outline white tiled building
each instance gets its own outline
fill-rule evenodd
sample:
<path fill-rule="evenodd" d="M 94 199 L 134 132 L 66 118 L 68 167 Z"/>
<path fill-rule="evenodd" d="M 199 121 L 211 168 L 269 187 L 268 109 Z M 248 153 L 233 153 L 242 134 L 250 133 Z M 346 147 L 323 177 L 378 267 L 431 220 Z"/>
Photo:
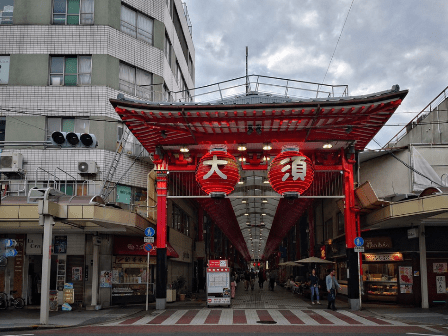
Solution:
<path fill-rule="evenodd" d="M 159 101 L 191 100 L 190 90 L 194 87 L 194 65 L 195 53 L 191 33 L 191 25 L 181 0 L 10 0 L 11 4 L 2 10 L 2 20 L 5 13 L 12 12 L 12 23 L 0 22 L 0 160 L 0 172 L 3 204 L 0 208 L 0 238 L 15 238 L 21 245 L 21 258 L 12 258 L 6 268 L 0 266 L 0 291 L 16 290 L 30 304 L 39 302 L 38 286 L 42 255 L 42 233 L 35 216 L 22 226 L 23 212 L 16 219 L 5 216 L 8 201 L 16 196 L 14 206 L 34 187 L 44 188 L 53 187 L 69 195 L 84 196 L 99 195 L 123 133 L 123 124 L 109 102 L 119 94 L 135 99 Z M 120 214 L 93 229 L 87 220 L 80 227 L 69 223 L 58 223 L 53 231 L 53 245 L 51 289 L 60 290 L 60 281 L 75 281 L 75 300 L 89 305 L 91 296 L 93 255 L 92 236 L 98 234 L 102 239 L 99 255 L 99 270 L 122 269 L 115 262 L 117 237 L 139 235 L 148 222 L 126 211 L 134 211 L 139 204 L 146 208 L 148 174 L 153 166 L 148 154 L 131 134 L 125 146 L 112 179 L 113 190 L 106 201 L 118 203 L 124 210 Z M 93 134 L 99 145 L 94 148 L 49 145 L 55 131 Z M 106 306 L 113 302 L 113 288 L 100 288 L 98 303 Z M 78 165 L 86 161 L 92 169 L 90 174 L 81 173 Z M 81 213 L 73 217 L 82 220 L 87 213 Z M 62 253 L 56 249 L 56 244 L 62 248 Z M 132 269 L 139 269 L 139 263 Z"/>

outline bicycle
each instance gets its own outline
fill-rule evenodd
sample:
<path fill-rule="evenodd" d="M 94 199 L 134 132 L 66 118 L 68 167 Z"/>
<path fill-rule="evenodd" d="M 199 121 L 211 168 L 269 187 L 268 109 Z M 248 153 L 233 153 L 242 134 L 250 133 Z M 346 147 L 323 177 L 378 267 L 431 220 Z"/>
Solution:
<path fill-rule="evenodd" d="M 25 305 L 25 303 L 24 299 L 20 297 L 16 298 L 12 297 L 12 295 L 17 293 L 17 291 L 12 291 L 10 293 L 11 297 L 9 297 L 9 299 L 7 294 L 3 292 L 0 293 L 0 309 L 7 309 L 9 305 L 10 306 L 14 306 L 14 308 L 19 309 L 23 309 Z"/>

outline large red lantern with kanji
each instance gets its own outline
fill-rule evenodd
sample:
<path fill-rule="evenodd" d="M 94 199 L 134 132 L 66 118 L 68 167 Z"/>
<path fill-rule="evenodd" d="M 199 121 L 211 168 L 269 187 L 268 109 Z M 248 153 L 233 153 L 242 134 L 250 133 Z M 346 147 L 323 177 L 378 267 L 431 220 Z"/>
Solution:
<path fill-rule="evenodd" d="M 239 168 L 235 157 L 228 153 L 223 149 L 215 149 L 217 150 L 212 150 L 201 158 L 196 171 L 196 180 L 203 191 L 210 195 L 229 195 L 234 189 L 234 187 L 240 179 Z"/>
<path fill-rule="evenodd" d="M 297 147 L 287 147 L 271 162 L 268 174 L 269 181 L 273 189 L 279 194 L 284 195 L 289 193 L 293 194 L 295 193 L 301 195 L 309 188 L 314 178 L 314 167 L 311 159 L 301 153 Z"/>

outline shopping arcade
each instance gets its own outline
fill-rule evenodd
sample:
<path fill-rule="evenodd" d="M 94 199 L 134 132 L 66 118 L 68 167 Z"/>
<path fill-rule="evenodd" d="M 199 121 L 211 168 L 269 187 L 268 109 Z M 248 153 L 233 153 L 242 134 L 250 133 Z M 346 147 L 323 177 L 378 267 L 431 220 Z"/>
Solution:
<path fill-rule="evenodd" d="M 154 155 L 157 174 L 157 246 L 166 246 L 166 199 L 170 197 L 196 198 L 246 260 L 269 257 L 289 230 L 311 205 L 313 198 L 326 197 L 345 198 L 345 231 L 348 250 L 353 251 L 353 241 L 356 236 L 356 212 L 354 200 L 354 184 L 353 167 L 356 151 L 363 150 L 399 106 L 408 91 L 400 91 L 397 85 L 390 90 L 357 97 L 332 97 L 309 99 L 295 99 L 263 94 L 247 90 L 245 94 L 234 99 L 222 99 L 213 103 L 162 103 L 140 102 L 124 99 L 112 99 L 111 103 L 124 122 L 145 148 Z M 233 193 L 218 202 L 200 192 L 192 177 L 199 159 L 214 145 L 225 145 L 228 152 L 236 157 L 241 163 L 243 182 L 253 179 L 253 195 L 237 187 Z M 316 178 L 309 190 L 297 200 L 284 199 L 264 184 L 269 163 L 268 157 L 272 158 L 281 152 L 283 145 L 298 145 L 300 150 L 312 159 L 317 173 Z M 243 235 L 242 228 L 262 226 L 260 209 L 265 210 L 263 221 L 270 219 L 270 230 L 262 253 L 259 242 L 257 253 L 250 254 L 248 247 L 248 235 Z M 158 264 L 158 280 L 163 287 L 163 253 Z M 340 186 L 339 190 L 323 195 L 324 188 L 329 185 Z M 183 194 L 172 195 L 176 182 Z M 242 144 L 246 147 L 246 151 L 238 151 Z M 238 203 L 245 199 L 254 201 L 248 203 Z M 255 190 L 267 193 L 262 195 L 256 195 Z M 188 154 L 179 151 L 188 147 Z M 326 149 L 322 146 L 329 144 L 333 147 Z M 164 298 L 161 291 L 157 297 Z M 268 144 L 272 149 L 263 149 Z M 268 204 L 263 208 L 264 200 Z M 202 223 L 198 223 L 201 231 Z"/>

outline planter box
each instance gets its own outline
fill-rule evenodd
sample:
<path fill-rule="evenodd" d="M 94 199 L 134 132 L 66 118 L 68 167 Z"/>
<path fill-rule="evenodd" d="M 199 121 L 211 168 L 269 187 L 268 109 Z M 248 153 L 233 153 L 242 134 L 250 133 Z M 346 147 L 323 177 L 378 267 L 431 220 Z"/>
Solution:
<path fill-rule="evenodd" d="M 176 290 L 174 289 L 167 289 L 166 301 L 169 302 L 175 302 L 176 300 Z"/>

